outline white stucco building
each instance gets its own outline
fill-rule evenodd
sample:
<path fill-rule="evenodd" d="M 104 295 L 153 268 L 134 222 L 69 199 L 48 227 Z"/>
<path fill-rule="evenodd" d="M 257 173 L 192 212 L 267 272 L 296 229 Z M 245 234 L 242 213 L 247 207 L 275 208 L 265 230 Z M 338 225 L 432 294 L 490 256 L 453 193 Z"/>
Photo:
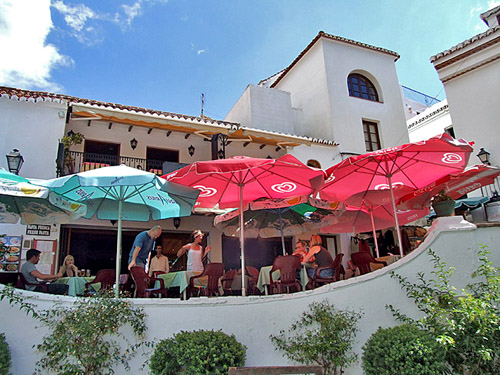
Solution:
<path fill-rule="evenodd" d="M 483 148 L 491 152 L 491 165 L 500 165 L 498 125 L 500 124 L 500 72 L 500 28 L 499 24 L 500 12 L 500 5 L 480 15 L 488 27 L 486 31 L 472 37 L 430 58 L 444 86 L 454 131 L 457 138 L 462 138 L 475 142 L 475 149 Z M 470 163 L 478 163 L 472 157 Z"/>
<path fill-rule="evenodd" d="M 254 127 L 317 138 L 333 139 L 338 145 L 333 154 L 330 150 L 318 150 L 317 159 L 325 169 L 352 154 L 360 154 L 373 150 L 401 144 L 408 142 L 408 135 L 405 128 L 405 116 L 401 91 L 396 71 L 395 62 L 400 58 L 396 52 L 322 32 L 321 31 L 287 68 L 255 85 L 249 85 L 226 117 L 226 121 L 238 122 L 245 126 Z M 289 152 L 300 158 L 306 151 L 300 146 Z"/>

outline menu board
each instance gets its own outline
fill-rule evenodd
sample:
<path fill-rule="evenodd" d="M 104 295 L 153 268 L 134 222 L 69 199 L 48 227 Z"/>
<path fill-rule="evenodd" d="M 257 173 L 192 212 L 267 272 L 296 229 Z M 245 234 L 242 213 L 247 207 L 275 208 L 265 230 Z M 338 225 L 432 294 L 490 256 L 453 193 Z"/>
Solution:
<path fill-rule="evenodd" d="M 18 272 L 19 270 L 21 254 L 22 236 L 4 236 L 0 238 L 0 272 Z"/>

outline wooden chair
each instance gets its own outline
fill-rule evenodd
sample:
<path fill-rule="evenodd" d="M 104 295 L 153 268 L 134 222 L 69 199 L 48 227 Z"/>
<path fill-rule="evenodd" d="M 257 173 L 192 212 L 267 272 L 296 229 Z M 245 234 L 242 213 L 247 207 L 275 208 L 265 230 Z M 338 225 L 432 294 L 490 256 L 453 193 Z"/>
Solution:
<path fill-rule="evenodd" d="M 48 287 L 47 283 L 43 282 L 33 283 L 28 282 L 24 276 L 21 272 L 18 273 L 19 277 L 19 281 L 16 285 L 22 289 L 26 289 L 27 290 L 26 286 L 32 286 L 39 287 L 41 288 L 40 292 L 48 293 Z"/>
<path fill-rule="evenodd" d="M 300 271 L 301 267 L 301 263 L 299 258 L 290 254 L 289 256 L 279 256 L 274 259 L 273 265 L 270 271 L 270 291 L 272 294 L 276 287 L 278 293 L 282 293 L 283 288 L 286 288 L 288 294 L 290 291 L 290 287 L 293 287 L 297 289 L 297 291 L 301 291 L 301 287 L 300 283 L 296 280 L 297 271 Z M 275 270 L 280 270 L 280 279 L 274 281 L 272 275 Z"/>
<path fill-rule="evenodd" d="M 252 294 L 256 294 L 258 290 L 257 286 L 259 275 L 259 270 L 256 268 L 252 266 L 246 266 L 246 275 L 249 276 L 251 284 L 250 284 L 248 288 L 250 293 Z"/>
<path fill-rule="evenodd" d="M 167 292 L 165 288 L 163 279 L 159 278 L 149 277 L 145 272 L 144 268 L 135 266 L 130 269 L 130 273 L 135 284 L 135 288 L 134 297 L 139 298 L 149 298 L 155 295 L 159 295 L 161 297 L 167 297 Z M 154 284 L 158 281 L 161 287 L 158 288 L 154 288 Z"/>
<path fill-rule="evenodd" d="M 115 281 L 115 276 L 116 274 L 114 269 L 103 269 L 98 271 L 95 277 L 92 281 L 86 283 L 85 286 L 84 296 L 88 296 L 96 294 L 95 290 L 91 286 L 91 284 L 99 283 L 101 284 L 100 291 L 111 290 Z"/>
<path fill-rule="evenodd" d="M 313 288 L 333 282 L 340 280 L 341 275 L 345 278 L 345 271 L 342 264 L 342 261 L 344 254 L 339 252 L 336 256 L 332 264 L 328 266 L 324 267 L 318 267 L 316 270 L 314 279 L 312 279 Z M 331 277 L 320 277 L 321 271 L 326 269 L 333 269 L 335 274 Z"/>
<path fill-rule="evenodd" d="M 189 285 L 189 290 L 190 294 L 195 290 L 199 290 L 203 289 L 205 295 L 210 296 L 215 294 L 220 295 L 219 285 L 219 281 L 224 273 L 224 265 L 221 263 L 210 263 L 205 266 L 204 271 L 200 275 L 191 277 Z M 208 276 L 207 285 L 201 287 L 195 284 L 195 280 L 206 276 Z"/>
<path fill-rule="evenodd" d="M 387 267 L 387 262 L 377 261 L 370 253 L 362 251 L 364 252 L 356 252 L 351 254 L 351 258 L 352 262 L 359 270 L 361 275 L 368 273 L 372 271 L 369 263 L 382 264 Z"/>

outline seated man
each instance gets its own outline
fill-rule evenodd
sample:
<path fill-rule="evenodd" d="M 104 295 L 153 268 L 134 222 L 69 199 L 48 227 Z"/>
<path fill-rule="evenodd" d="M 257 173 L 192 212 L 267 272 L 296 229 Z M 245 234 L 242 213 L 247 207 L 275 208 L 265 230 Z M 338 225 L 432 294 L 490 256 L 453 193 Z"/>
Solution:
<path fill-rule="evenodd" d="M 306 245 L 307 247 L 306 241 L 300 240 L 298 241 L 297 241 L 295 250 L 292 255 L 299 257 L 300 261 L 302 262 L 304 257 L 307 255 L 308 251 Z"/>
<path fill-rule="evenodd" d="M 161 245 L 156 245 L 156 255 L 151 258 L 149 269 L 149 273 L 148 271 L 149 276 L 154 276 L 154 272 L 158 271 L 160 272 L 169 273 L 169 258 L 162 254 L 163 249 Z"/>
<path fill-rule="evenodd" d="M 21 272 L 28 283 L 39 283 L 38 279 L 43 280 L 54 280 L 58 279 L 58 275 L 52 274 L 44 274 L 38 271 L 35 266 L 39 261 L 41 252 L 35 249 L 31 249 L 27 251 L 26 257 L 27 261 L 21 268 Z M 52 294 L 67 294 L 68 289 L 68 285 L 62 284 L 47 284 L 48 292 Z M 41 286 L 30 285 L 26 285 L 26 290 L 37 291 L 43 291 Z"/>

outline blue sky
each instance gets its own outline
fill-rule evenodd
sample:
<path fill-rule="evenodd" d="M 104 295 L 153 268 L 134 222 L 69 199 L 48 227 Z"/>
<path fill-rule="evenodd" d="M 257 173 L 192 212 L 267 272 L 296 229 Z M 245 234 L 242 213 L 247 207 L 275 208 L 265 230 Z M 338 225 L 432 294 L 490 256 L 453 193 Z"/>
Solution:
<path fill-rule="evenodd" d="M 90 1 L 56 0 L 0 0 L 0 50 L 3 56 L 0 62 L 0 85 L 61 93 L 80 97 L 192 115 L 200 115 L 200 93 L 205 93 L 205 115 L 222 120 L 248 84 L 255 84 L 289 65 L 293 60 L 321 30 L 325 32 L 396 51 L 402 56 L 396 64 L 400 83 L 443 100 L 445 93 L 429 58 L 487 29 L 479 14 L 499 4 L 499 0 L 363 0 L 94 0 Z"/>

